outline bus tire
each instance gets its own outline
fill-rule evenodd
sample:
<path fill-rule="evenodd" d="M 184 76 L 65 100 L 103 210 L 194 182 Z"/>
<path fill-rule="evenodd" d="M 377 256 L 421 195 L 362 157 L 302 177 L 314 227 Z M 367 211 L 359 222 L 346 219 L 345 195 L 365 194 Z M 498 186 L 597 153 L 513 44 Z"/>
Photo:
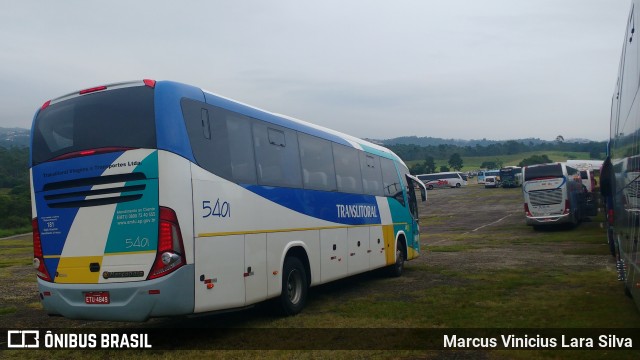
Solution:
<path fill-rule="evenodd" d="M 298 314 L 305 306 L 308 290 L 307 276 L 304 266 L 298 258 L 290 256 L 284 260 L 282 279 L 282 289 L 280 297 L 280 304 L 282 308 L 283 314 L 289 316 Z"/>
<path fill-rule="evenodd" d="M 427 184 L 427 189 L 430 190 L 434 189 L 433 188 L 433 185 L 429 184 L 428 186 Z"/>
<path fill-rule="evenodd" d="M 396 260 L 395 264 L 391 265 L 389 268 L 389 274 L 393 277 L 399 277 L 402 275 L 404 268 L 405 257 L 404 252 L 404 246 L 403 244 L 399 242 L 396 251 Z"/>
<path fill-rule="evenodd" d="M 462 187 L 461 186 L 461 184 L 460 183 L 456 183 L 455 187 L 458 188 Z"/>

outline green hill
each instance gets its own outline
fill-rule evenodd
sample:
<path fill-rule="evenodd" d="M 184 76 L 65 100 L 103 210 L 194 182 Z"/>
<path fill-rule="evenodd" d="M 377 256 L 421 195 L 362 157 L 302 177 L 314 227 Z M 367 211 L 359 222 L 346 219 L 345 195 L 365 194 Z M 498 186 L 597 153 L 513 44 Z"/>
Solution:
<path fill-rule="evenodd" d="M 526 158 L 536 155 L 547 155 L 551 160 L 560 162 L 572 159 L 590 159 L 589 152 L 557 151 L 532 151 L 530 152 L 526 152 L 508 155 L 484 156 L 472 156 L 468 157 L 462 156 L 463 162 L 463 167 L 461 171 L 469 171 L 481 169 L 481 163 L 491 161 L 498 162 L 502 162 L 503 166 L 516 165 Z M 435 159 L 436 169 L 439 169 L 441 165 L 449 167 L 446 159 Z M 410 169 L 412 165 L 423 161 L 416 160 L 411 161 L 405 162 Z"/>

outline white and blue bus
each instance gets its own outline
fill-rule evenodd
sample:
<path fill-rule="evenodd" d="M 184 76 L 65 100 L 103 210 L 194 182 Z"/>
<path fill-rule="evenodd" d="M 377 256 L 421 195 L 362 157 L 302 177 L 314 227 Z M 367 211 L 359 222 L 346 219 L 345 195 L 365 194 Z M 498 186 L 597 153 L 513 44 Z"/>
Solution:
<path fill-rule="evenodd" d="M 600 184 L 603 199 L 607 207 L 608 229 L 607 233 L 611 249 L 617 259 L 618 277 L 623 282 L 625 293 L 633 298 L 637 307 L 640 308 L 640 248 L 639 244 L 640 232 L 640 137 L 640 116 L 639 99 L 640 79 L 638 73 L 640 62 L 638 43 L 638 38 L 635 34 L 635 19 L 640 18 L 640 1 L 633 0 L 627 22 L 622 44 L 622 51 L 616 83 L 612 97 L 610 127 L 610 137 L 608 146 L 607 157 L 602 166 Z"/>
<path fill-rule="evenodd" d="M 33 222 L 34 259 L 41 302 L 47 313 L 77 319 L 143 321 L 151 317 L 191 314 L 245 307 L 274 297 L 287 315 L 299 313 L 305 304 L 308 287 L 385 266 L 397 277 L 403 272 L 404 261 L 418 257 L 420 250 L 416 188 L 420 188 L 423 202 L 426 197 L 424 184 L 410 174 L 404 162 L 388 149 L 325 128 L 235 102 L 195 87 L 173 82 L 147 80 L 87 88 L 46 102 L 33 117 L 30 169 Z"/>
<path fill-rule="evenodd" d="M 524 181 L 523 185 L 524 207 L 526 224 L 538 228 L 542 226 L 570 223 L 577 226 L 585 214 L 585 196 L 579 171 L 565 163 L 558 163 L 540 164 L 522 167 Z"/>
<path fill-rule="evenodd" d="M 522 172 L 522 168 L 515 166 L 507 166 L 500 169 L 499 172 L 500 183 L 503 188 L 509 188 L 518 187 L 522 186 L 523 179 Z"/>
<path fill-rule="evenodd" d="M 484 184 L 485 182 L 486 170 L 479 170 L 477 174 L 477 183 L 480 184 Z"/>

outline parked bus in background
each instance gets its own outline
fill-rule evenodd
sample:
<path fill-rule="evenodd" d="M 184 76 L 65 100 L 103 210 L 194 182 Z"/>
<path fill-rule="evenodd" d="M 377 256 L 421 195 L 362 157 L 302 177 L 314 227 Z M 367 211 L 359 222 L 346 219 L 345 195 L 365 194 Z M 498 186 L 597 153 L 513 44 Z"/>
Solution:
<path fill-rule="evenodd" d="M 536 227 L 547 225 L 567 223 L 577 225 L 583 216 L 584 193 L 579 171 L 565 163 L 553 163 L 549 164 L 541 164 L 523 167 L 523 173 L 524 181 L 523 185 L 524 203 L 524 208 L 526 219 L 526 224 Z"/>
<path fill-rule="evenodd" d="M 425 174 L 417 175 L 417 178 L 423 182 L 427 189 L 440 188 L 444 187 L 447 188 L 459 188 L 467 185 L 467 181 L 463 177 L 461 173 L 457 172 L 440 172 L 442 173 Z"/>
<path fill-rule="evenodd" d="M 308 287 L 386 266 L 395 277 L 402 273 L 404 261 L 417 257 L 420 251 L 416 188 L 420 188 L 424 202 L 426 190 L 421 181 L 410 175 L 406 165 L 390 150 L 344 134 L 249 106 L 188 85 L 165 81 L 144 80 L 89 88 L 47 102 L 37 111 L 32 125 L 30 164 L 34 258 L 40 297 L 46 313 L 77 319 L 143 321 L 150 317 L 193 314 L 245 307 L 267 299 L 276 299 L 285 314 L 297 314 L 305 305 Z"/>
<path fill-rule="evenodd" d="M 567 160 L 567 164 L 576 168 L 581 171 L 581 176 L 583 183 L 589 192 L 595 192 L 599 190 L 598 178 L 600 178 L 600 170 L 603 164 L 603 160 Z"/>
<path fill-rule="evenodd" d="M 640 61 L 638 54 L 638 39 L 635 33 L 635 20 L 640 18 L 640 0 L 633 0 L 627 21 L 617 79 L 612 97 L 610 127 L 610 136 L 607 154 L 601 172 L 600 186 L 608 211 L 607 215 L 609 228 L 607 232 L 618 262 L 619 279 L 623 281 L 626 294 L 632 297 L 636 305 L 640 310 L 640 248 L 639 244 L 640 236 L 640 139 L 638 135 L 640 131 L 639 84 L 638 68 Z"/>
<path fill-rule="evenodd" d="M 518 187 L 522 185 L 522 168 L 515 166 L 506 166 L 508 167 L 501 168 L 499 172 L 500 179 L 500 183 L 503 188 L 509 188 Z"/>
<path fill-rule="evenodd" d="M 477 183 L 480 184 L 484 184 L 485 182 L 485 176 L 486 170 L 481 170 L 477 172 Z"/>
<path fill-rule="evenodd" d="M 484 181 L 485 188 L 495 188 L 499 187 L 500 181 L 500 171 L 498 170 L 487 170 L 489 171 L 485 171 L 485 183 Z"/>
<path fill-rule="evenodd" d="M 592 192 L 595 190 L 596 186 L 596 179 L 593 170 L 589 169 L 584 169 L 586 170 L 579 170 L 581 175 L 582 183 L 585 188 L 586 192 Z"/>

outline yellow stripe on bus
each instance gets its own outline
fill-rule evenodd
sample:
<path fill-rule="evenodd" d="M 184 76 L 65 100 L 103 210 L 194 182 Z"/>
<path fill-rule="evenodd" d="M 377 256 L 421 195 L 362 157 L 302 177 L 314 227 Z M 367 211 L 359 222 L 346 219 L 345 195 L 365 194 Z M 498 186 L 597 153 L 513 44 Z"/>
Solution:
<path fill-rule="evenodd" d="M 369 227 L 378 227 L 382 226 L 383 229 L 389 227 L 393 233 L 393 225 L 406 225 L 406 223 L 397 223 L 388 225 L 376 224 L 354 225 L 331 226 L 323 227 L 299 228 L 287 228 L 283 229 L 263 230 L 239 231 L 224 232 L 210 233 L 204 233 L 198 234 L 198 237 L 215 237 L 219 236 L 242 235 L 270 233 L 290 232 L 307 231 L 319 230 L 338 229 L 348 228 Z M 385 240 L 386 242 L 386 235 Z"/>
<path fill-rule="evenodd" d="M 385 257 L 387 265 L 391 265 L 396 262 L 395 249 L 395 236 L 394 225 L 384 225 L 383 228 L 383 235 L 385 247 Z"/>
<path fill-rule="evenodd" d="M 90 265 L 93 263 L 97 263 L 101 268 L 102 260 L 102 256 L 84 256 L 80 257 L 61 257 L 54 280 L 55 283 L 86 283 L 93 284 L 98 283 L 100 272 L 94 272 L 90 271 Z"/>
<path fill-rule="evenodd" d="M 144 251 L 137 251 L 125 252 L 121 252 L 105 253 L 104 256 L 111 256 L 130 255 L 145 254 L 152 253 L 154 254 L 158 251 L 154 250 L 146 250 Z"/>

